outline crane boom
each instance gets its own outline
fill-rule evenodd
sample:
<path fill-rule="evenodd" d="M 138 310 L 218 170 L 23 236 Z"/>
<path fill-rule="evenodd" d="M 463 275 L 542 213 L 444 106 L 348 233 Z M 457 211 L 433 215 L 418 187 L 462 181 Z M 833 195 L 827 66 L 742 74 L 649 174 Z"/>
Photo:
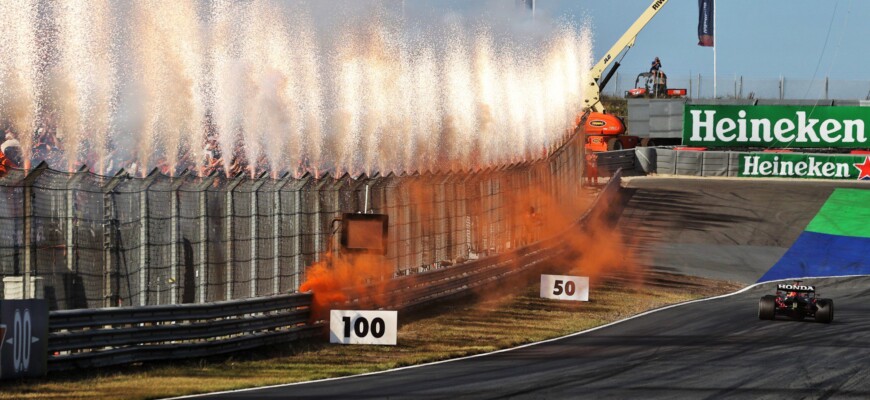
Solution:
<path fill-rule="evenodd" d="M 609 79 L 619 66 L 619 62 L 615 62 L 616 56 L 634 45 L 636 38 L 639 33 L 660 10 L 667 4 L 668 0 L 653 0 L 651 4 L 597 63 L 592 67 L 586 87 L 584 99 L 585 104 L 584 107 L 585 111 L 605 112 L 600 102 L 601 90 L 606 84 Z M 604 72 L 612 63 L 614 66 L 602 82 L 601 77 Z"/>

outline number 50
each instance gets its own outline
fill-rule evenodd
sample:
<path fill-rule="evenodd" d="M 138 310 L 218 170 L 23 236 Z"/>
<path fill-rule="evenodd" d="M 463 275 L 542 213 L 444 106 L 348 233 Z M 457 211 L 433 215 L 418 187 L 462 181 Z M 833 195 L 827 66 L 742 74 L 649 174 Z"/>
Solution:
<path fill-rule="evenodd" d="M 567 296 L 573 296 L 576 290 L 576 286 L 574 282 L 570 280 L 564 283 L 564 290 L 563 287 L 563 280 L 555 280 L 554 288 L 553 293 L 555 295 L 560 295 L 564 292 Z"/>

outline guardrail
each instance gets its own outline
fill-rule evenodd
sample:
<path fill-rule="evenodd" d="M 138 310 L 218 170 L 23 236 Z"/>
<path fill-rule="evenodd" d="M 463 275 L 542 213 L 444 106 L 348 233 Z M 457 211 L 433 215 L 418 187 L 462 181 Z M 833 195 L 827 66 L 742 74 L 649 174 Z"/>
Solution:
<path fill-rule="evenodd" d="M 460 265 L 434 270 L 394 279 L 386 287 L 385 304 L 380 306 L 386 308 L 404 311 L 412 310 L 454 297 L 464 296 L 469 292 L 504 278 L 520 274 L 562 252 L 555 238 L 518 249 L 513 252 L 470 262 Z M 377 304 L 373 298 L 354 299 L 358 304 Z"/>
<path fill-rule="evenodd" d="M 309 324 L 311 293 L 294 294 L 214 303 L 52 311 L 49 316 L 48 361 L 50 372 L 77 368 L 100 367 L 146 361 L 191 358 L 232 352 L 319 335 L 323 325 Z"/>
<path fill-rule="evenodd" d="M 200 304 L 169 305 L 52 311 L 49 317 L 48 362 L 50 371 L 60 371 L 78 368 L 101 367 L 148 361 L 191 358 L 222 354 L 323 335 L 323 323 L 309 323 L 312 293 L 294 294 Z M 407 311 L 467 294 L 510 277 L 533 271 L 546 261 L 569 251 L 563 244 L 563 234 L 509 252 L 461 264 L 396 278 L 386 285 L 386 302 L 375 307 Z M 622 170 L 617 170 L 590 208 L 570 230 L 581 228 L 593 218 L 606 218 L 614 214 L 613 199 L 619 192 Z M 351 306 L 372 305 L 372 298 L 357 298 L 347 303 Z"/>
<path fill-rule="evenodd" d="M 637 164 L 637 158 L 634 149 L 629 149 L 627 150 L 620 150 L 601 152 L 597 152 L 597 163 L 600 172 L 608 175 L 612 175 L 618 170 L 622 169 L 623 171 L 634 170 Z"/>

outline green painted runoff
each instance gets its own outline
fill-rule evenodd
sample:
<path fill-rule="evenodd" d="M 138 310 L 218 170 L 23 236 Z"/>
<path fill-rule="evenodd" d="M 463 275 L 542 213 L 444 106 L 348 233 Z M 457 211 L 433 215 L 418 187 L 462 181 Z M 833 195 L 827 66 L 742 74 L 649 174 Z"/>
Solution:
<path fill-rule="evenodd" d="M 805 231 L 835 235 L 870 238 L 870 190 L 858 189 L 849 189 L 837 188 L 831 195 L 807 227 Z"/>

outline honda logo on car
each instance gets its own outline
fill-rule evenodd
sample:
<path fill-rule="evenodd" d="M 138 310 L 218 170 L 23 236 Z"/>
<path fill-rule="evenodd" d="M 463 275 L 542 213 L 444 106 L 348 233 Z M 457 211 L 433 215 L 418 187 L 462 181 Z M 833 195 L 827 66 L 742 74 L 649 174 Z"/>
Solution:
<path fill-rule="evenodd" d="M 821 148 L 835 147 L 862 148 L 870 146 L 866 130 L 867 121 L 870 121 L 870 108 L 865 107 L 801 106 L 726 106 L 686 105 L 684 116 L 683 144 L 720 147 L 744 147 L 748 146 L 761 147 Z"/>
<path fill-rule="evenodd" d="M 784 284 L 781 284 L 777 285 L 777 290 L 803 291 L 815 291 L 814 286 L 802 285 Z"/>

